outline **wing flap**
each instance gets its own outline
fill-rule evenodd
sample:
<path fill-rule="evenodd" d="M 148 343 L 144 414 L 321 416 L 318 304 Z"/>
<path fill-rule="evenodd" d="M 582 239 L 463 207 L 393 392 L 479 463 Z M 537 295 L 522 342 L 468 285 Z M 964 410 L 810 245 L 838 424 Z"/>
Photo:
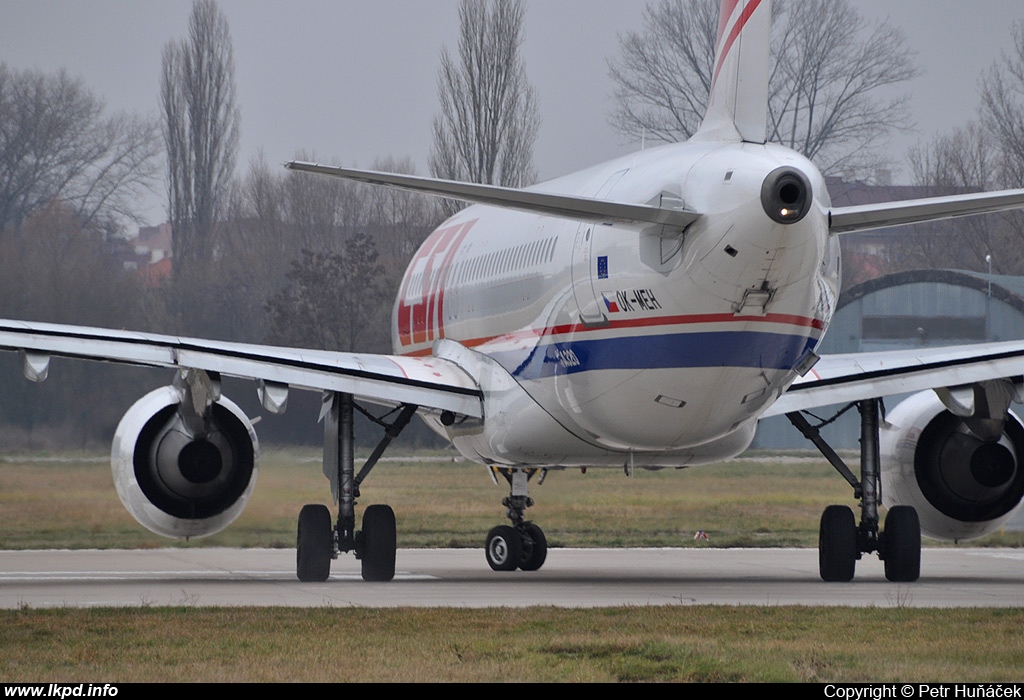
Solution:
<path fill-rule="evenodd" d="M 943 387 L 954 387 L 997 378 L 1015 378 L 1024 375 L 1024 341 L 1006 342 L 901 351 L 857 353 L 822 357 L 809 373 L 795 382 L 761 417 L 768 417 L 833 404 L 842 404 L 860 400 Z"/>
<path fill-rule="evenodd" d="M 699 214 L 683 209 L 674 209 L 538 191 L 534 189 L 518 189 L 445 180 L 416 176 L 328 166 L 313 163 L 294 161 L 284 165 L 291 170 L 312 173 L 369 184 L 419 192 L 482 204 L 570 219 L 600 222 L 643 222 L 683 228 L 699 218 Z"/>
<path fill-rule="evenodd" d="M 474 380 L 455 364 L 442 359 L 332 352 L 214 341 L 84 327 L 0 320 L 0 349 L 29 351 L 63 357 L 156 367 L 199 369 L 224 375 L 284 384 L 302 389 L 350 393 L 365 400 L 390 405 L 409 403 L 428 409 L 447 410 L 464 416 L 482 417 L 482 395 Z"/>

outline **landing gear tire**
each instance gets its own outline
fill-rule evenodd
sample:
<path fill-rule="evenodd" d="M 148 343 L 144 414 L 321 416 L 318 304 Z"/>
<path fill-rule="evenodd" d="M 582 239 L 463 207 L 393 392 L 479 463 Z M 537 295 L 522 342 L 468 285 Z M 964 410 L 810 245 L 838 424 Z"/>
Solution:
<path fill-rule="evenodd" d="M 299 516 L 297 534 L 297 575 L 299 580 L 305 582 L 323 582 L 329 578 L 331 561 L 333 553 L 333 529 L 330 511 L 325 505 L 311 504 L 303 507 Z"/>
<path fill-rule="evenodd" d="M 522 539 L 522 558 L 518 568 L 524 571 L 535 571 L 540 569 L 546 560 L 547 548 L 547 541 L 542 529 L 532 522 L 524 522 L 520 531 Z"/>
<path fill-rule="evenodd" d="M 495 527 L 488 533 L 485 550 L 487 561 L 492 570 L 499 571 L 513 571 L 520 566 L 523 560 L 523 538 L 513 527 L 503 525 Z"/>
<path fill-rule="evenodd" d="M 366 508 L 363 516 L 362 539 L 364 548 L 361 563 L 361 573 L 364 581 L 373 582 L 386 582 L 394 579 L 396 554 L 396 523 L 394 513 L 389 505 L 372 505 Z"/>
<path fill-rule="evenodd" d="M 914 582 L 919 578 L 920 572 L 921 539 L 919 519 L 915 509 L 910 506 L 894 506 L 887 513 L 883 532 L 884 548 L 884 567 L 886 579 L 892 582 Z"/>
<path fill-rule="evenodd" d="M 824 582 L 845 582 L 853 580 L 858 552 L 857 529 L 853 512 L 848 506 L 832 505 L 825 509 L 821 518 L 819 534 L 819 573 Z"/>

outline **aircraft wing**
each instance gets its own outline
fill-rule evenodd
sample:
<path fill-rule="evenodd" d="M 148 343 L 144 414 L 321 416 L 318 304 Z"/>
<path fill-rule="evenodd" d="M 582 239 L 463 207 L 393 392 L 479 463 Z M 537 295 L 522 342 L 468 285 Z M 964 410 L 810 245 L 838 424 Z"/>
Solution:
<path fill-rule="evenodd" d="M 364 183 L 419 192 L 477 203 L 571 219 L 598 222 L 644 222 L 684 228 L 700 217 L 698 213 L 687 210 L 611 201 L 601 199 L 536 191 L 532 189 L 519 189 L 398 174 L 321 165 L 314 163 L 294 161 L 285 164 L 286 169 L 314 173 Z"/>
<path fill-rule="evenodd" d="M 20 351 L 26 376 L 37 381 L 45 380 L 49 356 L 55 356 L 145 366 L 203 370 L 221 375 L 253 379 L 268 384 L 312 390 L 341 392 L 384 405 L 412 404 L 427 409 L 445 410 L 465 416 L 482 417 L 482 393 L 473 379 L 454 364 L 441 359 L 331 352 L 215 341 L 75 326 L 0 320 L 0 350 Z"/>
<path fill-rule="evenodd" d="M 831 404 L 842 404 L 867 399 L 937 388 L 953 388 L 977 382 L 1002 378 L 1020 378 L 1024 373 L 1024 341 L 1005 342 L 908 350 L 842 354 L 823 356 L 805 376 L 798 379 L 761 417 L 769 417 Z"/>
<path fill-rule="evenodd" d="M 1019 189 L 938 197 L 835 208 L 830 211 L 829 218 L 830 231 L 834 233 L 846 233 L 951 218 L 1016 209 L 1024 207 L 1024 190 Z"/>

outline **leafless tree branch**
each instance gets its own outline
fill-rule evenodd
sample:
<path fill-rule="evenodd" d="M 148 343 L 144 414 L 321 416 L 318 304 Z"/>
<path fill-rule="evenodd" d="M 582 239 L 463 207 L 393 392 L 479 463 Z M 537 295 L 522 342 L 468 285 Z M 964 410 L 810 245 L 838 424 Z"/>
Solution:
<path fill-rule="evenodd" d="M 767 126 L 769 140 L 786 145 L 815 160 L 825 174 L 861 174 L 885 161 L 878 151 L 890 131 L 910 127 L 905 97 L 880 97 L 880 90 L 907 81 L 918 72 L 900 31 L 884 22 L 872 25 L 866 22 L 848 0 L 807 0 L 797 3 L 778 0 L 773 8 L 773 26 Z M 697 129 L 705 111 L 714 56 L 718 3 L 714 0 L 661 0 L 644 8 L 645 30 L 620 35 L 620 56 L 609 64 L 610 74 L 616 84 L 615 107 L 609 119 L 613 126 L 633 141 L 645 138 L 669 142 L 687 140 Z"/>
<path fill-rule="evenodd" d="M 167 154 L 168 210 L 173 229 L 176 275 L 197 262 L 208 259 L 213 251 L 214 226 L 222 215 L 234 170 L 239 135 L 240 113 L 237 106 L 232 45 L 227 21 L 213 0 L 195 0 L 189 22 L 189 36 L 184 40 L 168 43 L 164 49 L 160 92 L 163 115 L 163 131 Z"/>
<path fill-rule="evenodd" d="M 55 201 L 68 205 L 84 227 L 110 228 L 120 222 L 135 219 L 134 208 L 137 198 L 151 186 L 156 175 L 159 146 L 155 125 L 147 120 L 125 114 L 104 117 L 104 103 L 85 87 L 82 81 L 63 72 L 48 74 L 38 71 L 14 71 L 0 63 L 0 230 L 19 228 L 31 213 Z"/>
<path fill-rule="evenodd" d="M 430 172 L 437 177 L 516 187 L 530 184 L 536 177 L 532 159 L 532 151 L 539 126 L 535 92 L 528 80 L 520 53 L 524 8 L 521 0 L 463 0 L 459 10 L 460 30 L 457 61 L 446 48 L 442 50 L 438 81 L 440 109 L 433 122 L 433 144 L 430 160 Z"/>

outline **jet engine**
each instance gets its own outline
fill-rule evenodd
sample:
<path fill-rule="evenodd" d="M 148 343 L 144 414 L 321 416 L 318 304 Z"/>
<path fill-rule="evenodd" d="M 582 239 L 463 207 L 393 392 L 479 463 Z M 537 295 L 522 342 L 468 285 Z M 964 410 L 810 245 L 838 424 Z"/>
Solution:
<path fill-rule="evenodd" d="M 993 431 L 988 420 L 989 437 L 985 440 L 969 427 L 974 419 L 953 414 L 934 392 L 928 391 L 910 396 L 886 416 L 887 427 L 879 432 L 882 467 L 882 498 L 885 506 L 910 505 L 916 509 L 920 519 L 922 534 L 935 538 L 952 540 L 971 539 L 994 532 L 1016 509 L 1024 497 L 1024 425 L 1014 413 L 1008 411 L 1004 422 Z"/>
<path fill-rule="evenodd" d="M 189 420 L 181 405 L 184 394 L 175 386 L 166 386 L 149 393 L 133 405 L 122 418 L 114 436 L 111 459 L 114 482 L 122 503 L 139 523 L 154 533 L 169 537 L 186 538 L 206 536 L 223 530 L 240 514 L 253 490 L 257 475 L 258 443 L 252 424 L 236 404 L 219 395 L 197 420 Z"/>

